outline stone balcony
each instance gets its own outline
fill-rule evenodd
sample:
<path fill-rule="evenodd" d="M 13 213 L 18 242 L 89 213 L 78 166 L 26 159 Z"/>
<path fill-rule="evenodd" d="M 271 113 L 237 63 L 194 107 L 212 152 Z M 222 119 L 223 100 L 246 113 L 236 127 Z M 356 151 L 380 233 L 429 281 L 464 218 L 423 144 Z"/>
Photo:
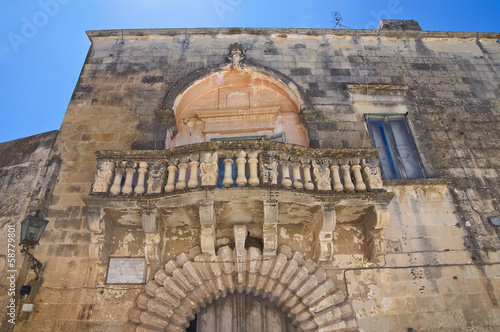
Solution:
<path fill-rule="evenodd" d="M 264 244 L 263 253 L 271 255 L 276 252 L 278 245 L 277 225 L 310 223 L 311 232 L 315 232 L 317 257 L 321 260 L 330 260 L 333 256 L 333 231 L 337 224 L 353 224 L 369 230 L 384 229 L 388 221 L 386 206 L 394 195 L 384 190 L 378 163 L 378 149 L 319 149 L 268 141 L 218 141 L 182 146 L 168 150 L 140 151 L 98 151 L 96 176 L 91 192 L 84 200 L 89 209 L 89 226 L 93 232 L 102 234 L 104 215 L 107 222 L 114 225 L 143 227 L 145 234 L 159 234 L 162 227 L 201 227 L 201 247 L 204 252 L 215 253 L 215 230 L 229 227 L 258 225 Z"/>
<path fill-rule="evenodd" d="M 198 191 L 205 188 L 271 188 L 292 190 L 299 192 L 329 194 L 384 192 L 378 164 L 378 149 L 315 149 L 275 142 L 259 141 L 220 141 L 183 146 L 163 151 L 156 150 L 152 151 L 100 151 L 96 152 L 98 163 L 96 175 L 91 194 L 105 195 L 112 197 L 122 196 L 135 197 Z"/>

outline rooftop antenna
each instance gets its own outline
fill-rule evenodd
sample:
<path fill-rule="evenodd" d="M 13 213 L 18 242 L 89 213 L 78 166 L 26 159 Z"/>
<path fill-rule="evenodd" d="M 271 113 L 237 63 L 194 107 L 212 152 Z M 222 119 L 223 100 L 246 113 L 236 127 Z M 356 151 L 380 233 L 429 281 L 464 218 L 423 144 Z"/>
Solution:
<path fill-rule="evenodd" d="M 334 28 L 333 29 L 339 28 L 342 29 L 346 28 L 347 29 L 352 29 L 348 27 L 342 24 L 341 25 L 342 17 L 342 16 L 340 12 L 336 12 L 332 13 L 332 19 L 333 17 L 334 21 L 330 21 L 330 22 L 335 24 Z"/>

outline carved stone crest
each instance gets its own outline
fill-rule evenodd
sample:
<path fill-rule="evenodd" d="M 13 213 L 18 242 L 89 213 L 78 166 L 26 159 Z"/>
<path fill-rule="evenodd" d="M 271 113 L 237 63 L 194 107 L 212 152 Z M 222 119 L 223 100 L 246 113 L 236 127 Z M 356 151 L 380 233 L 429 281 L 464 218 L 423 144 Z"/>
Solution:
<path fill-rule="evenodd" d="M 271 155 L 267 154 L 261 154 L 261 173 L 262 183 L 265 185 L 278 185 L 278 164 L 276 156 Z"/>
<path fill-rule="evenodd" d="M 162 163 L 158 162 L 154 162 L 150 164 L 150 165 L 148 184 L 148 193 L 160 193 L 162 192 L 162 188 L 164 184 L 165 169 L 165 165 Z"/>
<path fill-rule="evenodd" d="M 202 161 L 200 165 L 201 173 L 200 175 L 201 179 L 201 186 L 214 186 L 217 184 L 218 170 L 218 156 L 217 152 L 213 153 L 202 153 Z"/>
<path fill-rule="evenodd" d="M 383 182 L 381 177 L 379 165 L 377 160 L 362 160 L 361 165 L 363 169 L 362 174 L 367 184 L 368 190 L 379 190 L 383 189 Z"/>
<path fill-rule="evenodd" d="M 104 193 L 108 193 L 111 186 L 114 174 L 114 170 L 115 166 L 113 162 L 107 161 L 99 161 L 98 166 L 97 173 L 95 177 L 95 181 L 93 185 L 93 192 Z"/>
<path fill-rule="evenodd" d="M 320 190 L 331 190 L 331 185 L 330 170 L 327 165 L 329 165 L 328 160 L 313 160 L 313 170 L 314 180 L 316 184 L 317 189 Z"/>
<path fill-rule="evenodd" d="M 243 62 L 245 58 L 245 57 L 242 44 L 236 43 L 230 45 L 230 54 L 228 55 L 228 59 L 230 60 L 232 64 L 232 68 L 236 69 L 240 68 L 240 70 L 243 66 Z"/>

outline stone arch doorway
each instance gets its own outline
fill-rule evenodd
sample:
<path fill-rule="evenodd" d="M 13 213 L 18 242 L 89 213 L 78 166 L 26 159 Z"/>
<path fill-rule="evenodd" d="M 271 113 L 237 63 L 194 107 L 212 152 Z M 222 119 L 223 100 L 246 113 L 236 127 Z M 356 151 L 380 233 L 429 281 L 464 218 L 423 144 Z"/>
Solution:
<path fill-rule="evenodd" d="M 281 246 L 276 256 L 263 256 L 260 249 L 252 247 L 242 252 L 240 257 L 229 246 L 219 248 L 217 255 L 201 254 L 199 248 L 192 249 L 190 254 L 181 254 L 169 262 L 155 274 L 154 279 L 147 283 L 145 292 L 138 296 L 135 307 L 131 309 L 129 316 L 130 320 L 126 326 L 126 331 L 142 332 L 161 331 L 185 331 L 189 324 L 201 310 L 229 294 L 244 293 L 266 300 L 284 313 L 298 331 L 357 331 L 357 324 L 351 306 L 346 300 L 343 292 L 337 288 L 333 280 L 327 277 L 325 271 L 299 252 L 293 252 L 288 246 Z"/>
<path fill-rule="evenodd" d="M 232 332 L 236 331 L 253 332 L 279 331 L 284 332 L 295 332 L 299 331 L 293 325 L 291 320 L 278 308 L 270 302 L 252 294 L 240 293 L 235 292 L 234 294 L 229 294 L 224 298 L 219 299 L 201 310 L 191 322 L 187 332 Z"/>

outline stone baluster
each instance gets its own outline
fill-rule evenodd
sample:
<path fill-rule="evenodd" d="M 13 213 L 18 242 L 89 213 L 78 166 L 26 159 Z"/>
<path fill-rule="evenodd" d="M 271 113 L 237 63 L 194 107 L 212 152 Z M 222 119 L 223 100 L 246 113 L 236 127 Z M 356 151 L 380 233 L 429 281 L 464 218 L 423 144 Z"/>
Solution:
<path fill-rule="evenodd" d="M 168 161 L 168 165 L 167 169 L 168 173 L 167 179 L 167 183 L 165 187 L 165 192 L 173 192 L 175 189 L 175 178 L 177 170 L 176 163 L 177 165 L 177 160 L 173 158 Z"/>
<path fill-rule="evenodd" d="M 250 186 L 255 186 L 259 185 L 260 182 L 258 176 L 258 152 L 256 151 L 252 151 L 248 153 L 248 162 L 249 164 L 250 174 L 248 182 Z"/>
<path fill-rule="evenodd" d="M 300 169 L 300 165 L 299 158 L 297 157 L 291 157 L 292 172 L 293 178 L 293 185 L 294 189 L 299 190 L 303 189 L 304 186 L 302 182 Z"/>
<path fill-rule="evenodd" d="M 309 158 L 300 158 L 301 163 L 301 167 L 303 171 L 304 179 L 304 188 L 307 190 L 314 190 L 314 185 L 312 181 L 311 175 L 311 171 L 310 169 L 311 167 Z"/>
<path fill-rule="evenodd" d="M 198 173 L 199 159 L 199 155 L 195 154 L 194 154 L 190 156 L 190 160 L 192 160 L 189 162 L 190 168 L 190 174 L 188 183 L 187 187 L 191 189 L 198 188 L 199 181 L 198 180 Z"/>
<path fill-rule="evenodd" d="M 233 161 L 232 157 L 232 153 L 227 153 L 225 154 L 224 165 L 224 173 L 223 186 L 226 187 L 231 187 L 233 186 L 232 169 Z"/>
<path fill-rule="evenodd" d="M 117 161 L 116 164 L 115 172 L 115 176 L 113 184 L 110 189 L 110 193 L 113 195 L 119 195 L 121 192 L 121 184 L 123 176 L 127 162 L 125 161 Z"/>
<path fill-rule="evenodd" d="M 145 177 L 148 172 L 148 163 L 146 162 L 140 162 L 139 164 L 138 175 L 137 184 L 134 189 L 134 193 L 138 195 L 143 195 L 145 192 Z"/>
<path fill-rule="evenodd" d="M 329 161 L 325 159 L 318 160 L 313 160 L 313 168 L 314 180 L 318 191 L 327 191 L 331 190 L 331 182 L 329 165 Z"/>
<path fill-rule="evenodd" d="M 247 184 L 247 180 L 245 175 L 246 153 L 245 151 L 241 150 L 236 153 L 237 160 L 236 158 L 237 168 L 237 175 L 236 182 L 237 186 L 244 186 Z"/>
<path fill-rule="evenodd" d="M 344 187 L 346 192 L 353 192 L 355 188 L 351 178 L 350 171 L 350 167 L 347 160 L 344 160 L 342 166 L 340 167 L 343 177 L 344 183 Z"/>
<path fill-rule="evenodd" d="M 127 165 L 126 172 L 126 176 L 124 185 L 122 189 L 122 193 L 128 195 L 132 194 L 133 190 L 132 186 L 133 180 L 134 175 L 136 171 L 137 163 L 135 162 L 128 162 Z"/>
<path fill-rule="evenodd" d="M 331 170 L 333 181 L 333 190 L 336 192 L 341 192 L 344 190 L 344 186 L 342 184 L 339 171 L 338 161 L 334 159 L 330 168 Z"/>
<path fill-rule="evenodd" d="M 363 178 L 361 173 L 360 158 L 356 158 L 352 160 L 352 165 L 351 167 L 353 171 L 355 182 L 355 187 L 356 191 L 364 191 L 366 190 L 366 186 L 363 180 Z"/>
<path fill-rule="evenodd" d="M 188 166 L 187 162 L 189 158 L 185 157 L 181 157 L 179 160 L 178 169 L 179 167 L 178 181 L 177 179 L 176 188 L 178 190 L 185 190 L 186 188 L 186 174 Z"/>
<path fill-rule="evenodd" d="M 292 184 L 292 181 L 290 177 L 290 165 L 289 156 L 285 154 L 281 154 L 280 157 L 280 162 L 282 173 L 282 178 L 281 185 L 286 188 L 291 188 Z"/>

